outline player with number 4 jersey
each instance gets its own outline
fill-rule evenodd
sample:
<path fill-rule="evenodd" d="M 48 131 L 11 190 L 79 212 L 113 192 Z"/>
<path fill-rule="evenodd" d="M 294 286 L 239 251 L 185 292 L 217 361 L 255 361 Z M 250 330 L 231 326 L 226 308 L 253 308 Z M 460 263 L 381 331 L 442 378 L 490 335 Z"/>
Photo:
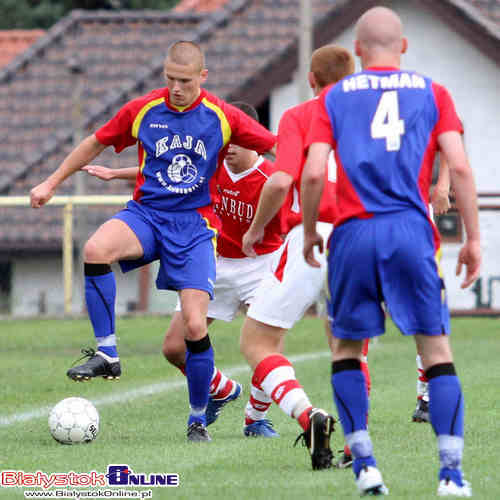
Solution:
<path fill-rule="evenodd" d="M 470 485 L 463 477 L 461 466 L 464 443 L 464 401 L 449 342 L 449 316 L 443 279 L 436 257 L 439 246 L 438 234 L 429 214 L 429 191 L 435 153 L 439 147 L 447 162 L 459 210 L 464 220 L 467 239 L 458 256 L 457 275 L 465 263 L 467 273 L 462 287 L 470 286 L 479 275 L 481 259 L 478 214 L 474 179 L 462 142 L 462 126 L 448 91 L 428 77 L 416 72 L 400 69 L 401 56 L 408 48 L 399 16 L 387 7 L 375 7 L 364 13 L 356 24 L 355 49 L 364 69 L 322 92 L 308 140 L 309 150 L 301 186 L 304 220 L 304 258 L 313 266 L 318 266 L 312 250 L 322 242 L 315 228 L 326 160 L 334 148 L 337 165 L 337 204 L 339 215 L 330 243 L 328 282 L 331 296 L 330 311 L 332 333 L 336 339 L 331 378 L 335 402 L 347 442 L 353 453 L 353 470 L 360 495 L 383 495 L 388 493 L 377 465 L 366 419 L 368 400 L 361 375 L 360 358 L 364 340 L 385 332 L 383 302 L 396 325 L 404 335 L 413 336 L 429 385 L 431 423 L 437 438 L 440 462 L 438 496 L 472 496 Z"/>

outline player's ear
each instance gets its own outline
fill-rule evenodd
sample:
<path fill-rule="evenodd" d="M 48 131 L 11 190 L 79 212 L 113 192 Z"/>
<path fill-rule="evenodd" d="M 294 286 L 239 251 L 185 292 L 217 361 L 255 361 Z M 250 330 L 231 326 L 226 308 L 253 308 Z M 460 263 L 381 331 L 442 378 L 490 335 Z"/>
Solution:
<path fill-rule="evenodd" d="M 359 41 L 356 38 L 354 46 L 355 50 L 355 55 L 359 57 L 361 57 L 361 45 Z"/>
<path fill-rule="evenodd" d="M 308 81 L 310 88 L 314 91 L 317 85 L 316 79 L 314 74 L 313 72 L 309 72 L 308 75 Z"/>
<path fill-rule="evenodd" d="M 402 40 L 402 47 L 401 52 L 402 54 L 406 53 L 406 52 L 408 48 L 408 41 L 406 37 L 403 37 Z"/>
<path fill-rule="evenodd" d="M 208 69 L 203 69 L 200 74 L 200 82 L 203 83 L 207 80 L 208 74 Z"/>

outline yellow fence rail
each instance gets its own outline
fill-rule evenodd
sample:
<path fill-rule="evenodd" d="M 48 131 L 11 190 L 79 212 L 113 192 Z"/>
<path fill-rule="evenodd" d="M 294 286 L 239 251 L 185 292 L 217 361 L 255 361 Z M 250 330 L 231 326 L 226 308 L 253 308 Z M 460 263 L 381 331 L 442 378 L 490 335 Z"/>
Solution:
<path fill-rule="evenodd" d="M 73 287 L 73 275 L 74 271 L 73 256 L 73 209 L 74 205 L 91 206 L 123 205 L 130 200 L 130 195 L 91 195 L 69 196 L 60 195 L 62 196 L 54 196 L 46 205 L 63 206 L 63 242 L 62 246 L 63 266 L 64 306 L 64 312 L 68 315 L 72 313 Z M 9 196 L 5 197 L 0 197 L 0 206 L 26 207 L 31 205 L 29 196 Z"/>

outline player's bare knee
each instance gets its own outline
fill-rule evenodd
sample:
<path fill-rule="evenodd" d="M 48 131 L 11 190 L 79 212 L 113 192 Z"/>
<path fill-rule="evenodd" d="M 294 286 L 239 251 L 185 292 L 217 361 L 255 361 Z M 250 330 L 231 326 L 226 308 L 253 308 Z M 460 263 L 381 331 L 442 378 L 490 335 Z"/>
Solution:
<path fill-rule="evenodd" d="M 83 250 L 84 262 L 95 263 L 111 264 L 112 262 L 108 253 L 98 242 L 91 238 L 86 243 Z"/>
<path fill-rule="evenodd" d="M 202 339 L 207 333 L 206 321 L 202 318 L 192 317 L 188 317 L 185 321 L 184 325 L 185 327 L 185 337 L 187 340 L 194 341 Z"/>

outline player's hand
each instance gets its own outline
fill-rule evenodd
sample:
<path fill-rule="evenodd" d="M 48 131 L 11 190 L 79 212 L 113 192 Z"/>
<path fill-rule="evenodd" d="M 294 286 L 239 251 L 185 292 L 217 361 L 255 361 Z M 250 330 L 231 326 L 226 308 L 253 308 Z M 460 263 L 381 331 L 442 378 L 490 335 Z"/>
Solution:
<path fill-rule="evenodd" d="M 98 165 L 85 165 L 81 170 L 85 171 L 92 176 L 102 180 L 108 181 L 114 178 L 114 174 L 113 169 Z"/>
<path fill-rule="evenodd" d="M 303 254 L 306 261 L 310 266 L 315 267 L 320 267 L 320 263 L 315 259 L 314 254 L 314 247 L 318 247 L 320 253 L 324 252 L 323 251 L 323 240 L 321 235 L 317 232 L 309 235 L 304 233 L 304 243 Z"/>
<path fill-rule="evenodd" d="M 55 192 L 55 188 L 50 185 L 48 181 L 45 181 L 40 184 L 34 187 L 30 192 L 30 202 L 32 208 L 39 208 L 44 205 L 51 199 Z"/>
<path fill-rule="evenodd" d="M 479 277 L 481 262 L 481 250 L 479 241 L 475 240 L 473 241 L 467 241 L 460 251 L 457 262 L 456 271 L 456 275 L 459 276 L 462 271 L 462 266 L 465 265 L 466 269 L 466 275 L 461 285 L 461 288 L 466 288 L 473 284 L 474 281 Z"/>
<path fill-rule="evenodd" d="M 262 241 L 264 234 L 264 230 L 255 231 L 251 227 L 244 235 L 242 239 L 242 249 L 243 253 L 249 257 L 256 258 L 257 254 L 253 248 L 255 244 Z"/>
<path fill-rule="evenodd" d="M 431 201 L 433 209 L 435 215 L 441 215 L 445 213 L 450 209 L 450 205 L 449 194 L 448 190 L 443 190 L 436 188 L 432 195 Z"/>

